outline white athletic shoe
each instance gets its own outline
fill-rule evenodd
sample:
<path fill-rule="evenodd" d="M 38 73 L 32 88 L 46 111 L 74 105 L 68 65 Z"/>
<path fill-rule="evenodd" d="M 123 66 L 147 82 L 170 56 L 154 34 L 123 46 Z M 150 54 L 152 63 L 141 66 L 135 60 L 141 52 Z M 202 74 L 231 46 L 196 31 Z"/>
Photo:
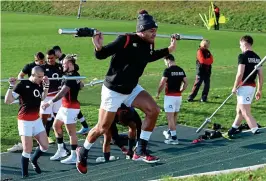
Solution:
<path fill-rule="evenodd" d="M 50 157 L 50 160 L 54 161 L 59 160 L 62 158 L 66 157 L 68 153 L 67 152 L 65 149 L 60 150 L 58 149 L 54 156 Z"/>
<path fill-rule="evenodd" d="M 165 136 L 165 139 L 169 139 L 171 136 L 168 131 L 163 131 L 163 135 Z"/>
<path fill-rule="evenodd" d="M 175 145 L 179 144 L 178 139 L 174 140 L 171 138 L 166 140 L 165 139 L 164 143 L 169 144 Z"/>
<path fill-rule="evenodd" d="M 62 164 L 75 164 L 77 162 L 77 158 L 76 154 L 72 154 L 74 155 L 71 155 L 65 159 L 60 161 Z"/>
<path fill-rule="evenodd" d="M 96 159 L 96 163 L 101 163 L 106 162 L 106 161 L 104 157 L 99 157 Z M 110 156 L 109 161 L 112 161 L 120 159 L 119 158 L 118 156 L 117 158 L 114 156 Z"/>
<path fill-rule="evenodd" d="M 101 163 L 105 162 L 105 158 L 103 157 L 97 157 L 96 162 L 97 163 Z"/>
<path fill-rule="evenodd" d="M 22 152 L 23 150 L 22 143 L 17 143 L 19 144 L 16 144 L 12 147 L 7 149 L 8 152 Z"/>

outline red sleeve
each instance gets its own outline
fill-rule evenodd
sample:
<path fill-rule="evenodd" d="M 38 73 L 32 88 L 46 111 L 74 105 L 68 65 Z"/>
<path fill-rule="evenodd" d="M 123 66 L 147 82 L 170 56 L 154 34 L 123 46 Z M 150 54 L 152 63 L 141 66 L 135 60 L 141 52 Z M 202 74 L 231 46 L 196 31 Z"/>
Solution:
<path fill-rule="evenodd" d="M 198 50 L 197 55 L 197 59 L 200 63 L 201 64 L 211 65 L 213 62 L 213 57 L 211 54 L 209 58 L 204 58 L 204 56 L 201 50 Z"/>
<path fill-rule="evenodd" d="M 219 8 L 215 8 L 214 11 L 217 13 L 219 13 Z"/>
<path fill-rule="evenodd" d="M 201 50 L 198 50 L 197 53 L 197 60 L 201 63 L 199 64 L 204 64 L 205 60 L 205 59 Z"/>

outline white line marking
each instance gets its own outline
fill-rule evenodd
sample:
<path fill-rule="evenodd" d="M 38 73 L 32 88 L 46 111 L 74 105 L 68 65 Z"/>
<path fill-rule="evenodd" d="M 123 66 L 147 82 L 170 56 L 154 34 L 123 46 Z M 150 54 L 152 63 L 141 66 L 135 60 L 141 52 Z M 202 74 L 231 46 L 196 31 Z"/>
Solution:
<path fill-rule="evenodd" d="M 215 171 L 202 173 L 196 174 L 187 175 L 183 176 L 175 177 L 171 177 L 171 179 L 179 179 L 195 177 L 202 176 L 208 176 L 222 174 L 226 174 L 234 172 L 247 171 L 256 170 L 260 168 L 266 167 L 266 164 L 258 164 L 260 165 L 256 165 L 245 167 L 237 168 L 233 169 L 229 169 L 220 171 Z M 160 180 L 149 180 L 152 181 L 160 181 L 163 179 L 158 179 Z"/>

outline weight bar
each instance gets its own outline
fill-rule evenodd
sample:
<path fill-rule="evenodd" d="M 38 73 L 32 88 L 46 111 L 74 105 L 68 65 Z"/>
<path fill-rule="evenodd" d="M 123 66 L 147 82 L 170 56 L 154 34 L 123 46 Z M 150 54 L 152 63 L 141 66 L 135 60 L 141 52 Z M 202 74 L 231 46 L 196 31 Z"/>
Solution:
<path fill-rule="evenodd" d="M 97 33 L 96 29 L 92 28 L 84 27 L 86 28 L 65 29 L 59 29 L 58 32 L 60 34 L 71 34 L 76 36 L 74 37 L 92 37 L 96 35 Z M 169 35 L 157 34 L 156 36 L 160 38 L 170 38 L 173 36 L 178 40 L 203 40 L 203 36 L 191 35 L 180 34 L 176 33 L 176 34 Z M 116 32 L 101 32 L 102 34 L 107 35 L 119 35 L 132 34 L 136 34 L 134 33 Z"/>
<path fill-rule="evenodd" d="M 63 77 L 51 78 L 47 78 L 50 80 L 75 80 L 86 79 L 86 77 L 84 76 L 61 76 Z M 0 82 L 9 82 L 9 79 L 1 79 Z M 16 79 L 19 81 L 30 80 L 28 79 L 22 78 L 24 79 Z"/>
<path fill-rule="evenodd" d="M 105 81 L 103 80 L 95 80 L 93 81 L 89 82 L 91 83 L 85 84 L 83 85 L 85 86 L 93 86 L 99 84 L 101 84 Z"/>

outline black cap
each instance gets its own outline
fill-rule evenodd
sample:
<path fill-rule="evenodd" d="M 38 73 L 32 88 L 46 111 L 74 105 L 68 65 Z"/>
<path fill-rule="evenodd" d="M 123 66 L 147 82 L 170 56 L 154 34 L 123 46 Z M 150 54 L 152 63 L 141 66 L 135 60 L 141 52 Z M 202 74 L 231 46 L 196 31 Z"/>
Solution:
<path fill-rule="evenodd" d="M 141 32 L 146 30 L 154 28 L 158 28 L 158 26 L 151 15 L 150 16 L 146 10 L 141 10 L 139 13 L 137 20 L 137 24 L 136 28 L 137 32 Z"/>

